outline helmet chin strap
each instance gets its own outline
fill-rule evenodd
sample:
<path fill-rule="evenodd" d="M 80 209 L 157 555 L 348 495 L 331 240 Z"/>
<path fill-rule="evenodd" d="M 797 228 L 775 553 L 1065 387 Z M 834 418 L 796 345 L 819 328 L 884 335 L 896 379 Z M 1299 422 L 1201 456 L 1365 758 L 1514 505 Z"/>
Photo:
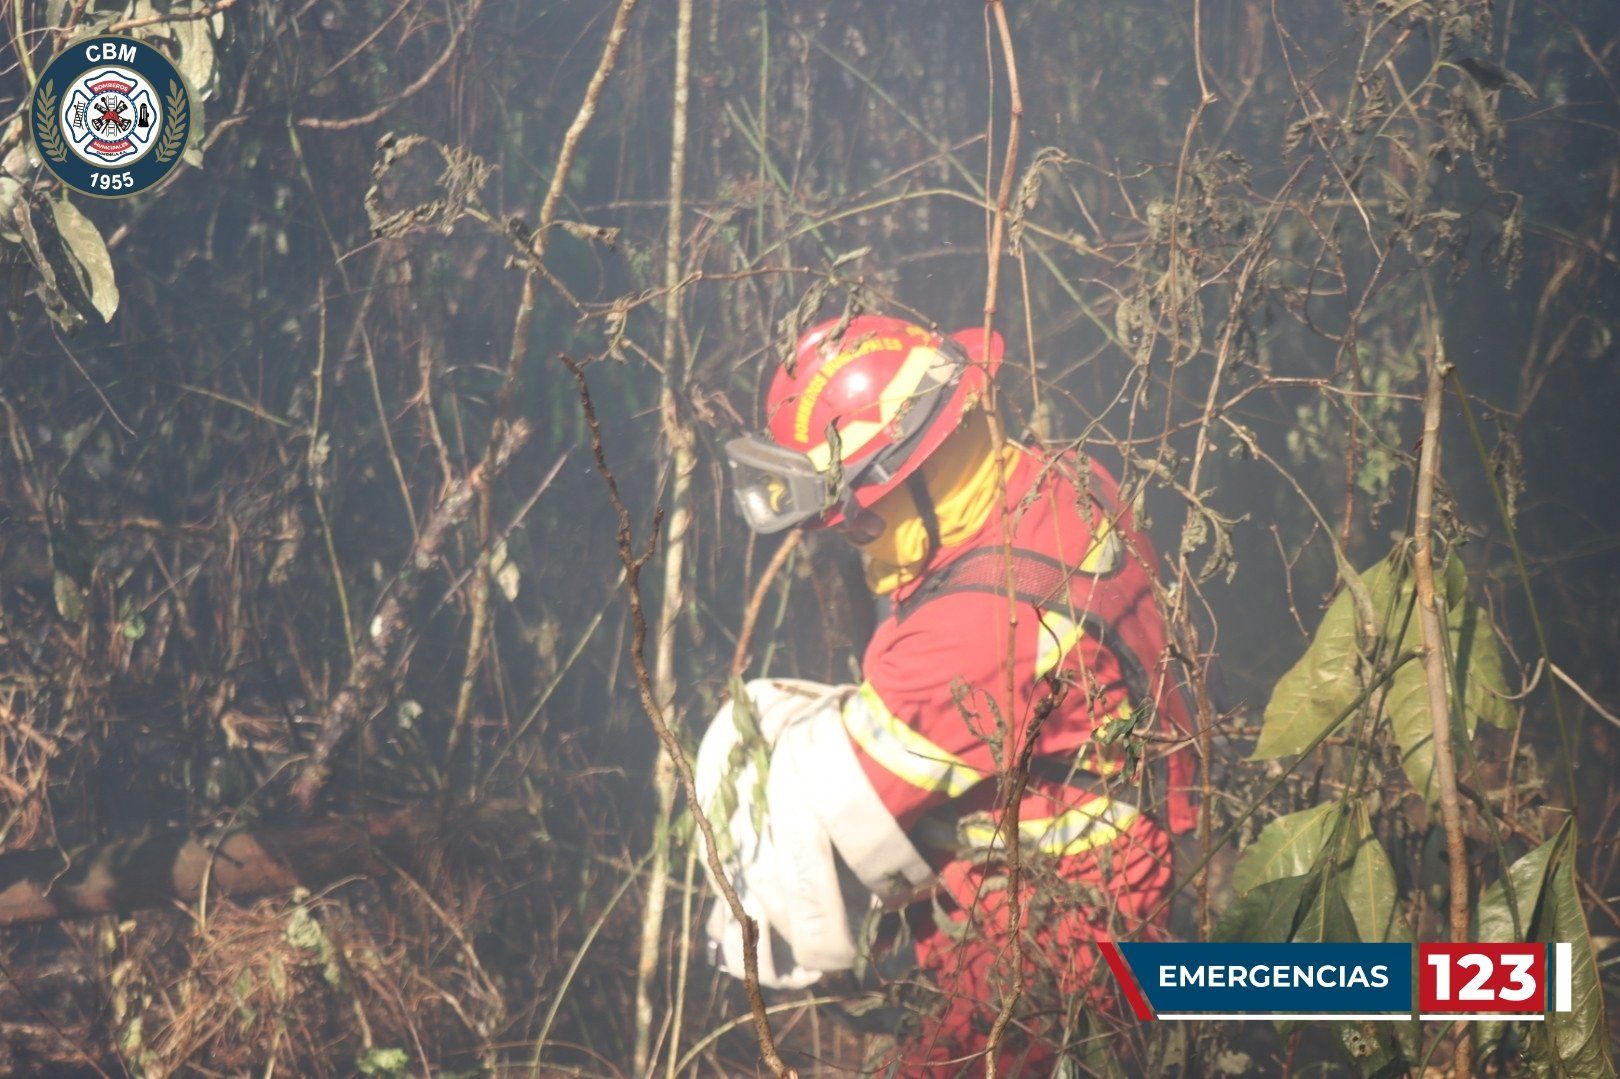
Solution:
<path fill-rule="evenodd" d="M 922 471 L 918 469 L 907 476 L 904 482 L 926 531 L 929 542 L 929 547 L 922 563 L 925 567 L 941 546 L 941 533 L 934 503 L 928 490 Z"/>

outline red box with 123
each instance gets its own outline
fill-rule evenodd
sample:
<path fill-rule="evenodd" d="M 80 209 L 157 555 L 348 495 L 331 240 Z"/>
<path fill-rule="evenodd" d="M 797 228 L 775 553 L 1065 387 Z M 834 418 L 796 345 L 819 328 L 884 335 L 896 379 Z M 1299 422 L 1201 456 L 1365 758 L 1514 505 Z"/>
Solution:
<path fill-rule="evenodd" d="M 1493 1013 L 1543 1012 L 1547 1007 L 1549 986 L 1546 944 L 1488 943 L 1419 943 L 1420 1010 L 1424 1012 Z"/>

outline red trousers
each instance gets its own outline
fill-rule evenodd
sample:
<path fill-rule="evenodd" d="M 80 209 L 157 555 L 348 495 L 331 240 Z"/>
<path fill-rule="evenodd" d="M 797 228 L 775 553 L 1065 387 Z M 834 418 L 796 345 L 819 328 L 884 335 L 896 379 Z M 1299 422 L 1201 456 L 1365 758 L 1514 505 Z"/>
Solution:
<path fill-rule="evenodd" d="M 1077 997 L 1084 995 L 1083 1006 L 1109 1015 L 1119 1012 L 1112 981 L 1099 965 L 1098 939 L 1154 939 L 1162 936 L 1168 913 L 1144 921 L 1166 894 L 1172 878 L 1170 837 L 1146 815 L 1137 817 L 1112 844 L 1057 859 L 1028 854 L 1021 888 L 1024 932 L 1023 995 L 1004 1037 L 998 1064 L 999 1076 L 1051 1074 Z M 982 1053 L 1012 975 L 1015 958 L 1005 866 L 997 862 L 957 860 L 942 869 L 935 913 L 916 927 L 916 950 L 922 973 L 936 985 L 940 996 L 915 1035 L 898 1046 L 899 1076 L 934 1077 L 984 1074 Z"/>

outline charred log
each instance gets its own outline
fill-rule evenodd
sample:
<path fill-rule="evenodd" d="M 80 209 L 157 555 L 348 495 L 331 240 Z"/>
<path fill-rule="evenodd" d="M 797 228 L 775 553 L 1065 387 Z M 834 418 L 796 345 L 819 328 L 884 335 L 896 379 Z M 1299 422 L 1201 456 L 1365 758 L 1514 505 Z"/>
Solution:
<path fill-rule="evenodd" d="M 387 874 L 396 863 L 417 864 L 450 849 L 463 856 L 477 846 L 466 841 L 482 828 L 519 822 L 525 813 L 516 802 L 497 802 L 449 818 L 437 810 L 411 807 L 373 815 L 336 818 L 305 824 L 253 826 L 221 834 L 201 835 L 190 829 L 167 830 L 96 845 L 70 854 L 50 848 L 0 854 L 0 926 L 71 919 L 195 901 L 202 895 L 244 899 L 321 886 L 357 873 Z"/>

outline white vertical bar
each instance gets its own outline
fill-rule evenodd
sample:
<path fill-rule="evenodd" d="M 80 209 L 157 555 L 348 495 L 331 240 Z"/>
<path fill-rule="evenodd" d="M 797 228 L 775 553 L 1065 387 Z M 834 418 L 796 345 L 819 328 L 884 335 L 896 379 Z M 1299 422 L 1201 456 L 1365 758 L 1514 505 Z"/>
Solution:
<path fill-rule="evenodd" d="M 1572 1012 L 1572 944 L 1567 942 L 1554 944 L 1554 1009 L 1559 1012 Z"/>

